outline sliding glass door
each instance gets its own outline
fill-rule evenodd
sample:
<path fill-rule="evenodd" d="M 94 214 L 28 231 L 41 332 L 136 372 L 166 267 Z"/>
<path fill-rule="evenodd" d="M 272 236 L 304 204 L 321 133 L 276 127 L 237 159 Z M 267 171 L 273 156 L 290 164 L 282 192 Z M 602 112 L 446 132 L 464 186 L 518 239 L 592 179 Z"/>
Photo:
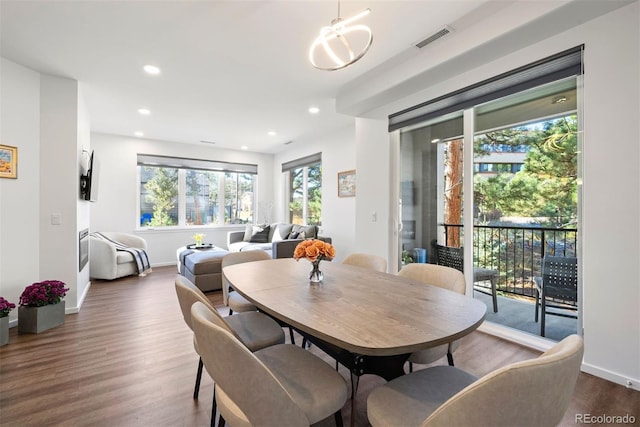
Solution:
<path fill-rule="evenodd" d="M 573 294 L 548 300 L 547 305 L 555 305 L 551 311 L 562 316 L 546 315 L 545 331 L 541 329 L 541 311 L 535 316 L 536 302 L 542 282 L 542 261 L 546 257 L 578 258 L 578 196 L 579 134 L 577 77 L 570 77 L 531 88 L 399 129 L 399 221 L 399 267 L 412 262 L 444 263 L 437 255 L 437 247 L 463 248 L 463 257 L 468 258 L 466 266 L 475 272 L 466 276 L 473 281 L 473 295 L 487 304 L 487 320 L 525 332 L 558 340 L 580 330 L 575 316 L 580 303 L 577 286 Z"/>
<path fill-rule="evenodd" d="M 399 245 L 401 252 L 400 263 L 421 262 L 436 262 L 435 244 L 449 239 L 459 246 L 462 229 L 463 195 L 462 187 L 463 181 L 463 115 L 460 111 L 403 129 L 400 133 L 400 154 L 399 158 L 401 231 Z M 444 236 L 444 232 L 449 230 L 441 225 L 449 223 L 456 224 L 450 236 Z"/>

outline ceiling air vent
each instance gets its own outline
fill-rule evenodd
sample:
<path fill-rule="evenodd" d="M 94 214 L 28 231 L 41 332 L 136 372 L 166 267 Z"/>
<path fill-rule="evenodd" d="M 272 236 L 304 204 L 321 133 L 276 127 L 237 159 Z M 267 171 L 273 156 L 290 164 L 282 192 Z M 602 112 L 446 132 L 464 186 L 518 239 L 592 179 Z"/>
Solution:
<path fill-rule="evenodd" d="M 203 143 L 208 144 L 215 144 L 217 143 L 213 141 L 202 140 L 199 142 Z"/>
<path fill-rule="evenodd" d="M 293 143 L 295 141 L 291 140 L 286 142 L 285 141 L 284 145 L 289 145 Z"/>
<path fill-rule="evenodd" d="M 454 31 L 451 27 L 445 25 L 443 28 L 419 42 L 415 43 L 415 46 L 420 49 L 421 49 L 435 41 Z"/>

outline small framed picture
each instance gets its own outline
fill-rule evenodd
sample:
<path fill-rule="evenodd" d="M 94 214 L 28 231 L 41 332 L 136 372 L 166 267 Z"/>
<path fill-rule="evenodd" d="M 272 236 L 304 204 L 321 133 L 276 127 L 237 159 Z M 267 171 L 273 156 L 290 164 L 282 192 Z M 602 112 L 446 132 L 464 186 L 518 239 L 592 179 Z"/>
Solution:
<path fill-rule="evenodd" d="M 4 145 L 0 145 L 0 178 L 8 178 L 17 179 L 17 147 L 8 146 Z"/>
<path fill-rule="evenodd" d="M 338 197 L 354 197 L 356 194 L 356 170 L 349 170 L 351 171 L 338 172 Z"/>

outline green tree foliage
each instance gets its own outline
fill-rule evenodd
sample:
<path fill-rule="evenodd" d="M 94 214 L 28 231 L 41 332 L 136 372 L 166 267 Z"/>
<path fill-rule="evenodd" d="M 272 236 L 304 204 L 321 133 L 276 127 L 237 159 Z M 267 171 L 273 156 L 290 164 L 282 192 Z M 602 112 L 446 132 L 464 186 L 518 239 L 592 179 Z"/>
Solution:
<path fill-rule="evenodd" d="M 502 173 L 486 179 L 477 175 L 474 179 L 475 201 L 480 211 L 481 219 L 495 219 L 501 215 L 561 218 L 565 224 L 575 221 L 577 213 L 577 117 L 575 115 L 543 122 L 540 127 L 521 127 L 491 132 L 476 138 L 475 145 L 478 156 L 489 154 L 492 145 L 512 146 L 523 145 L 528 147 L 523 168 L 515 174 Z"/>
<path fill-rule="evenodd" d="M 202 178 L 201 176 L 203 173 L 198 171 L 192 170 L 187 170 L 185 175 L 186 183 L 187 197 L 193 197 L 194 207 L 194 218 L 190 218 L 192 224 L 199 225 L 203 224 L 202 218 L 202 214 L 200 206 L 200 196 L 203 186 L 200 182 Z"/>
<path fill-rule="evenodd" d="M 252 220 L 250 206 L 245 206 L 245 203 L 252 203 L 253 197 L 250 198 L 251 202 L 245 200 L 245 195 L 253 193 L 253 179 L 251 174 L 241 174 L 228 172 L 224 174 L 225 200 L 225 223 L 231 223 L 248 222 Z"/>
<path fill-rule="evenodd" d="M 313 225 L 317 225 L 321 224 L 322 186 L 322 169 L 320 164 L 306 168 L 308 172 L 307 181 L 307 224 Z M 304 172 L 305 168 L 297 168 L 290 172 L 291 176 L 290 183 L 291 199 L 289 204 L 290 214 L 290 219 L 292 223 L 302 224 L 304 221 L 303 215 L 304 187 Z"/>
<path fill-rule="evenodd" d="M 145 185 L 146 190 L 151 194 L 153 206 L 153 216 L 149 224 L 151 226 L 160 226 L 175 225 L 175 222 L 168 213 L 175 207 L 178 193 L 178 170 L 169 168 L 146 168 L 154 171 L 153 176 Z"/>

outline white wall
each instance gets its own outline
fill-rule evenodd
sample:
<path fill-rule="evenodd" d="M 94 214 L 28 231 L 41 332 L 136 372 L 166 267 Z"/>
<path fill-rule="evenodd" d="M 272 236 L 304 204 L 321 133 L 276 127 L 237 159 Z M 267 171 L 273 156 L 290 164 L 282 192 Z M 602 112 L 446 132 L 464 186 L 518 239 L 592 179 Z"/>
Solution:
<path fill-rule="evenodd" d="M 90 118 L 87 106 L 84 100 L 82 84 L 78 84 L 77 103 L 78 107 L 77 118 L 76 168 L 77 183 L 76 192 L 76 239 L 78 239 L 79 231 L 90 228 L 90 203 L 80 199 L 79 175 L 87 172 L 82 168 L 83 163 L 86 167 L 86 157 L 83 157 L 83 150 L 90 153 L 91 149 L 91 143 Z M 89 267 L 88 262 L 80 272 L 76 268 L 77 276 L 77 306 L 80 307 L 90 286 Z M 77 267 L 79 267 L 79 250 L 78 243 L 76 243 L 76 257 Z"/>
<path fill-rule="evenodd" d="M 364 172 L 357 175 L 357 184 L 358 190 L 355 220 L 356 226 L 356 248 L 358 252 L 372 253 L 389 260 L 391 245 L 389 232 L 392 228 L 391 222 L 390 177 L 390 148 L 387 120 L 381 120 L 362 118 L 356 118 L 356 139 L 357 169 Z"/>
<path fill-rule="evenodd" d="M 1 106 L 0 111 L 0 135 L 2 144 L 18 147 L 18 179 L 0 179 L 0 295 L 17 305 L 24 287 L 39 279 L 40 202 L 39 198 L 40 164 L 40 74 L 2 58 L 0 73 Z M 10 313 L 10 322 L 14 324 L 17 317 L 17 308 Z"/>
<path fill-rule="evenodd" d="M 640 382 L 640 259 L 640 231 L 638 221 L 640 217 L 640 178 L 637 165 L 640 158 L 638 118 L 640 114 L 638 77 L 640 59 L 639 6 L 635 3 L 524 48 L 509 51 L 510 44 L 502 44 L 503 57 L 480 66 L 462 67 L 439 84 L 415 86 L 410 96 L 406 96 L 407 87 L 398 82 L 398 96 L 393 102 L 367 112 L 367 117 L 379 117 L 382 122 L 387 115 L 575 46 L 585 43 L 583 190 L 581 229 L 582 250 L 583 308 L 585 348 L 584 370 L 622 384 L 631 379 L 637 389 Z M 378 121 L 359 119 L 356 145 L 361 146 L 372 140 L 378 141 L 370 152 L 358 152 L 358 191 L 362 194 L 373 194 L 377 190 L 383 200 L 386 196 L 387 177 L 380 173 L 376 159 L 383 148 L 382 140 L 389 137 Z M 358 242 L 379 231 L 379 225 L 368 221 L 369 211 L 357 209 L 357 237 Z M 393 94 L 393 88 L 384 92 L 385 100 Z M 575 21 L 562 21 L 563 26 L 575 25 Z M 507 34 L 505 38 L 518 39 L 517 34 Z M 385 234 L 392 235 L 391 224 Z M 368 207 L 371 201 L 361 202 Z M 464 64 L 464 57 L 456 63 Z M 472 62 L 478 59 L 471 55 Z"/>
<path fill-rule="evenodd" d="M 274 221 L 284 222 L 288 221 L 287 205 L 284 199 L 286 184 L 282 171 L 282 163 L 320 152 L 322 153 L 322 218 L 321 235 L 331 237 L 336 251 L 335 261 L 338 262 L 350 253 L 355 252 L 361 245 L 355 242 L 355 217 L 356 201 L 360 196 L 357 182 L 356 187 L 356 197 L 337 197 L 337 173 L 356 169 L 356 178 L 358 178 L 358 171 L 356 166 L 355 131 L 354 127 L 348 127 L 335 133 L 304 142 L 298 141 L 285 152 L 276 155 L 273 162 L 274 190 Z"/>
<path fill-rule="evenodd" d="M 38 73 L 2 58 L 1 84 L 2 88 L 2 144 L 18 146 L 18 180 L 0 180 L 0 193 L 2 200 L 0 207 L 0 295 L 17 304 L 24 288 L 34 282 L 49 279 L 64 281 L 70 290 L 65 298 L 67 313 L 77 312 L 88 285 L 88 271 L 78 272 L 78 230 L 88 224 L 88 209 L 82 207 L 78 197 L 79 181 L 79 147 L 88 143 L 89 121 L 77 81 Z M 52 224 L 52 214 L 59 215 L 60 225 Z M 15 325 L 16 310 L 11 313 L 11 324 Z"/>
<path fill-rule="evenodd" d="M 226 248 L 226 237 L 229 230 L 245 229 L 243 226 L 225 226 L 210 228 L 189 227 L 184 229 L 164 230 L 138 229 L 139 214 L 137 210 L 137 154 L 147 154 L 216 160 L 232 162 L 258 164 L 257 201 L 259 210 L 274 200 L 273 195 L 272 155 L 222 149 L 201 145 L 177 143 L 103 134 L 92 133 L 91 142 L 96 158 L 100 163 L 99 189 L 97 202 L 91 204 L 91 231 L 118 231 L 132 233 L 144 238 L 147 242 L 149 255 L 152 266 L 176 264 L 176 249 L 194 241 L 191 237 L 196 231 L 206 234 L 205 241 Z M 258 210 L 257 218 L 262 219 L 264 214 Z"/>
<path fill-rule="evenodd" d="M 41 74 L 40 157 L 40 275 L 42 280 L 53 279 L 60 280 L 66 283 L 70 289 L 65 300 L 70 307 L 77 307 L 78 296 L 77 281 L 78 253 L 77 228 L 77 212 L 79 180 L 79 170 L 77 149 L 78 81 Z M 53 215 L 60 217 L 59 224 L 54 224 Z"/>

